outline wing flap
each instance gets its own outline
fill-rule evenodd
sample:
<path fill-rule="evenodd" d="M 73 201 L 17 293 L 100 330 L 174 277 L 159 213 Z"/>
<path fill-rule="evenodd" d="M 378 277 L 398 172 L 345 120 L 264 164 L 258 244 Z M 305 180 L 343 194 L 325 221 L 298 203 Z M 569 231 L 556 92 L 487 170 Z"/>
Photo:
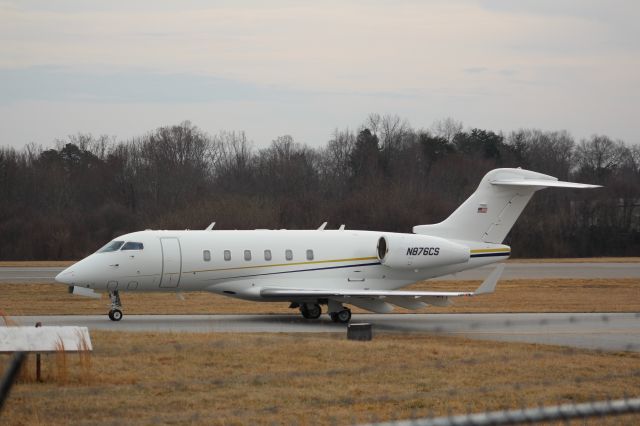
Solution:
<path fill-rule="evenodd" d="M 392 297 L 394 296 L 385 298 L 387 302 L 400 307 L 411 310 L 418 310 L 429 305 L 418 299 L 411 297 Z"/>
<path fill-rule="evenodd" d="M 325 290 L 312 290 L 281 288 L 263 288 L 260 292 L 261 296 L 267 298 L 271 297 L 278 298 L 284 298 L 288 297 L 299 298 L 326 298 L 349 297 L 378 298 L 383 299 L 387 297 L 408 297 L 412 298 L 431 297 L 451 297 L 470 296 L 474 294 L 473 292 L 446 292 L 424 291 L 406 291 L 384 290 L 355 290 L 347 289 Z"/>
<path fill-rule="evenodd" d="M 395 309 L 392 305 L 381 299 L 374 299 L 353 297 L 346 300 L 342 299 L 347 303 L 351 304 L 371 312 L 380 313 L 390 313 Z"/>

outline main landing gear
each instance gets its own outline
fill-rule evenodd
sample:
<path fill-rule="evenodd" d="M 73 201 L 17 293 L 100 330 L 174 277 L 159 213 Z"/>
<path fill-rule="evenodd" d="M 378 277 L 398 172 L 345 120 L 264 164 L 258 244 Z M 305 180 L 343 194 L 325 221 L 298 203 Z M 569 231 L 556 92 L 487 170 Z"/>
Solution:
<path fill-rule="evenodd" d="M 341 323 L 346 324 L 351 320 L 351 311 L 349 308 L 345 308 L 342 304 L 333 300 L 328 300 L 329 315 L 333 322 Z"/>
<path fill-rule="evenodd" d="M 320 303 L 324 303 L 328 304 L 328 311 L 330 317 L 333 322 L 346 324 L 350 322 L 352 314 L 350 309 L 345 307 L 340 303 L 330 300 L 327 302 L 322 300 L 318 303 L 304 303 L 292 302 L 289 308 L 294 308 L 298 307 L 302 316 L 306 319 L 318 319 L 322 313 Z"/>
<path fill-rule="evenodd" d="M 110 320 L 115 321 L 119 321 L 123 318 L 122 307 L 118 290 L 113 290 L 109 292 L 111 304 L 111 308 L 108 314 Z"/>
<path fill-rule="evenodd" d="M 302 304 L 299 309 L 300 309 L 301 315 L 306 319 L 316 319 L 320 317 L 322 312 L 321 308 L 319 304 Z"/>
<path fill-rule="evenodd" d="M 337 312 L 330 312 L 329 314 L 333 322 L 346 323 L 344 324 L 349 323 L 352 313 L 351 315 L 351 310 L 347 308 L 343 308 L 343 309 Z"/>

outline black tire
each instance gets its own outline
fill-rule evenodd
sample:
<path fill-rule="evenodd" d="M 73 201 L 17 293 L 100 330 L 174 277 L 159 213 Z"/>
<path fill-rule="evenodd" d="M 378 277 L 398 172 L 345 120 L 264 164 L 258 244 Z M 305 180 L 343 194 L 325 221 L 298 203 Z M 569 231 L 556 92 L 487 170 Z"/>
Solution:
<path fill-rule="evenodd" d="M 303 304 L 300 308 L 301 315 L 306 319 L 316 319 L 320 317 L 321 316 L 322 312 L 320 305 L 316 304 L 309 305 L 305 304 Z"/>
<path fill-rule="evenodd" d="M 122 311 L 119 309 L 113 309 L 109 311 L 108 315 L 111 321 L 119 321 L 122 319 L 123 315 Z"/>
<path fill-rule="evenodd" d="M 304 305 L 301 305 L 299 309 L 301 314 L 303 318 L 308 319 L 310 319 L 309 314 L 308 308 L 307 310 L 305 303 Z"/>
<path fill-rule="evenodd" d="M 314 305 L 310 305 L 310 309 L 308 306 L 307 311 L 309 316 L 307 317 L 310 319 L 317 319 L 321 316 L 322 312 L 322 310 L 319 304 L 312 304 Z"/>
<path fill-rule="evenodd" d="M 338 322 L 345 324 L 350 322 L 351 317 L 351 313 L 350 309 L 345 309 L 341 311 L 339 311 L 336 315 L 337 319 L 337 323 Z"/>

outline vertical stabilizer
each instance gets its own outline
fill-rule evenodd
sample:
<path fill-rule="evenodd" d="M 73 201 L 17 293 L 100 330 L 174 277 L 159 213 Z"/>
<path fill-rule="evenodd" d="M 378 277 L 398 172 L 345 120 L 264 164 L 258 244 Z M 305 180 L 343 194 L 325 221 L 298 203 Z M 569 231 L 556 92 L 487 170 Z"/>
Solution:
<path fill-rule="evenodd" d="M 413 233 L 430 235 L 452 239 L 493 243 L 501 244 L 535 192 L 546 187 L 593 188 L 599 186 L 559 181 L 554 177 L 522 169 L 503 168 L 490 171 L 484 176 L 475 192 L 446 219 L 441 223 L 430 225 L 418 225 L 413 228 Z"/>

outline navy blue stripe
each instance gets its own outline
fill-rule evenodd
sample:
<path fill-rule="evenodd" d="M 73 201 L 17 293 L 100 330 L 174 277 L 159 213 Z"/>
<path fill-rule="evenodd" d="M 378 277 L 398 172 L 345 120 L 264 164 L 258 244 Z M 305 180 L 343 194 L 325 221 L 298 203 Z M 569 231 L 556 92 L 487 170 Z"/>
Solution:
<path fill-rule="evenodd" d="M 286 271 L 265 273 L 245 275 L 236 276 L 232 277 L 216 278 L 210 280 L 223 280 L 252 277 L 273 275 L 294 273 L 301 272 L 315 271 L 345 268 L 367 266 L 371 266 L 380 265 L 380 262 L 374 262 L 372 263 L 360 264 L 356 264 L 336 266 L 316 268 L 304 269 L 290 271 Z"/>
<path fill-rule="evenodd" d="M 497 253 L 485 253 L 473 254 L 470 256 L 471 258 L 488 257 L 506 256 L 510 256 L 511 253 L 509 252 L 501 252 Z"/>

